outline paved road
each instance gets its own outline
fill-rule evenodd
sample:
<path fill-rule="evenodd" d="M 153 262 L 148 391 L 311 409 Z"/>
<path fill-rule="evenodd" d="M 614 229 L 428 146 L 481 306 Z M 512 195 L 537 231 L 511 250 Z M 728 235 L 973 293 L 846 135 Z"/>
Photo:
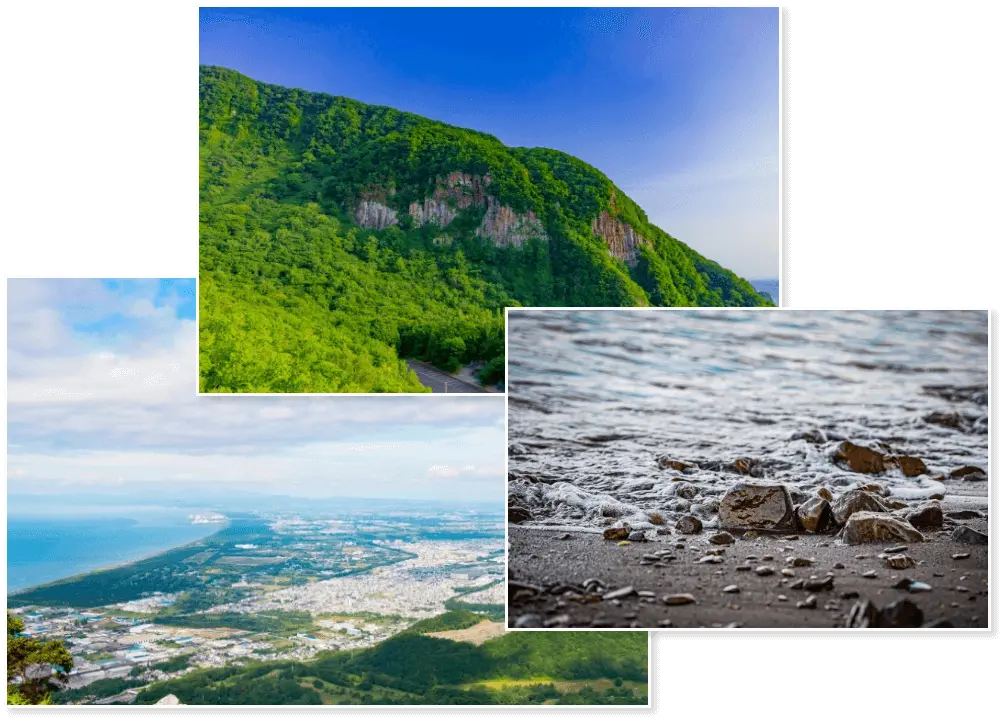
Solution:
<path fill-rule="evenodd" d="M 482 387 L 472 384 L 421 361 L 407 360 L 408 367 L 416 373 L 421 383 L 435 393 L 487 393 Z"/>

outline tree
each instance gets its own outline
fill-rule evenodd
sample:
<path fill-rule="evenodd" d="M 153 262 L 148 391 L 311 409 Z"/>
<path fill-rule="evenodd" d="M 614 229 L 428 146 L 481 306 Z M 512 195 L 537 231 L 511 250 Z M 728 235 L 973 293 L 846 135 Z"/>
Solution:
<path fill-rule="evenodd" d="M 51 704 L 50 694 L 68 680 L 73 664 L 72 656 L 62 641 L 54 640 L 44 641 L 25 636 L 23 621 L 7 612 L 7 662 L 8 704 L 25 705 Z"/>

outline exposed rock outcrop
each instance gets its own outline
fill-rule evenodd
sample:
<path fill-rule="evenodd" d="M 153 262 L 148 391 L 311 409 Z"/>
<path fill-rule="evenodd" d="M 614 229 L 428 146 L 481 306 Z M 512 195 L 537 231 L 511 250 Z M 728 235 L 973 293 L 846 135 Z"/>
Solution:
<path fill-rule="evenodd" d="M 365 198 L 361 198 L 356 208 L 354 216 L 356 223 L 362 227 L 380 230 L 398 224 L 396 211 L 378 201 Z"/>
<path fill-rule="evenodd" d="M 496 246 L 521 245 L 532 238 L 546 238 L 543 225 L 533 212 L 518 213 L 508 206 L 502 204 L 487 191 L 492 181 L 489 175 L 481 176 L 458 172 L 454 172 L 438 179 L 433 195 L 411 203 L 409 207 L 409 214 L 417 225 L 434 224 L 444 228 L 453 221 L 461 210 L 474 206 L 484 207 L 486 211 L 482 221 L 474 233 L 480 237 L 490 239 Z"/>
<path fill-rule="evenodd" d="M 642 245 L 649 245 L 648 241 L 636 233 L 631 226 L 611 216 L 609 212 L 605 210 L 592 223 L 592 230 L 594 234 L 603 238 L 607 244 L 610 255 L 624 262 L 630 267 L 634 267 L 638 260 L 638 248 Z"/>
<path fill-rule="evenodd" d="M 482 222 L 476 230 L 478 236 L 491 239 L 497 247 L 512 245 L 520 246 L 532 238 L 545 238 L 544 228 L 540 221 L 531 210 L 522 214 L 517 214 L 512 208 L 499 204 L 495 197 L 489 196 L 485 215 Z"/>

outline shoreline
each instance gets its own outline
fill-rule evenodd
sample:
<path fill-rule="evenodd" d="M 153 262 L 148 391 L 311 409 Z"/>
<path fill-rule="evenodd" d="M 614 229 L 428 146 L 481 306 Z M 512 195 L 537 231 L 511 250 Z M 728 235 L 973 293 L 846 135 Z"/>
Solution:
<path fill-rule="evenodd" d="M 190 523 L 189 526 L 203 526 L 214 527 L 213 532 L 179 545 L 170 546 L 119 562 L 104 565 L 85 571 L 13 590 L 8 590 L 6 594 L 8 600 L 13 597 L 47 587 L 79 580 L 88 576 L 124 567 L 151 559 L 161 555 L 203 542 L 224 531 L 230 526 L 230 519 L 220 524 L 195 525 Z"/>

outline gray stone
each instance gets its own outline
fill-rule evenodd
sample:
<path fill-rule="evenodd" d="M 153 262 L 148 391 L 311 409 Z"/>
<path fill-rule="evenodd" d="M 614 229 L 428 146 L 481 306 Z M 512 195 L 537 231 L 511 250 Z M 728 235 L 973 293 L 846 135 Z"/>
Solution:
<path fill-rule="evenodd" d="M 627 538 L 630 541 L 638 542 L 642 542 L 646 541 L 646 537 L 644 531 L 634 531 L 630 532 Z"/>
<path fill-rule="evenodd" d="M 728 532 L 722 531 L 711 536 L 709 539 L 709 544 L 728 545 L 735 543 L 735 537 Z"/>
<path fill-rule="evenodd" d="M 615 600 L 636 595 L 636 591 L 632 586 L 628 586 L 615 590 L 611 591 L 603 595 L 603 600 L 608 601 Z"/>
<path fill-rule="evenodd" d="M 737 594 L 741 591 L 738 585 L 732 584 L 734 585 L 729 585 L 725 587 L 722 591 L 727 594 Z"/>
<path fill-rule="evenodd" d="M 910 542 L 919 542 L 924 541 L 923 535 L 913 527 L 902 520 L 890 514 L 866 511 L 857 511 L 849 516 L 840 536 L 846 544 L 858 544 L 870 542 L 899 540 Z"/>
<path fill-rule="evenodd" d="M 779 484 L 738 483 L 729 489 L 720 501 L 718 513 L 721 527 L 725 529 L 744 529 L 749 528 L 783 530 L 794 529 L 796 516 L 787 488 Z"/>
<path fill-rule="evenodd" d="M 517 618 L 515 626 L 521 628 L 539 628 L 543 626 L 543 621 L 541 616 L 536 614 L 524 614 Z"/>
<path fill-rule="evenodd" d="M 802 601 L 797 603 L 797 608 L 802 609 L 817 609 L 817 595 L 809 595 L 806 599 Z"/>
<path fill-rule="evenodd" d="M 759 566 L 754 570 L 756 575 L 761 576 L 769 576 L 774 574 L 775 572 L 774 568 L 767 566 Z"/>
<path fill-rule="evenodd" d="M 971 556 L 970 553 L 956 553 L 951 556 L 955 560 L 961 560 L 969 558 Z"/>
<path fill-rule="evenodd" d="M 697 600 L 693 595 L 684 593 L 665 595 L 662 599 L 663 603 L 671 606 L 695 604 Z"/>
<path fill-rule="evenodd" d="M 680 518 L 676 524 L 676 528 L 679 533 L 692 535 L 701 533 L 702 529 L 702 524 L 701 520 L 694 516 L 686 515 Z"/>
<path fill-rule="evenodd" d="M 956 527 L 952 533 L 952 538 L 956 541 L 968 544 L 977 545 L 988 545 L 988 536 L 969 527 L 960 525 Z"/>

